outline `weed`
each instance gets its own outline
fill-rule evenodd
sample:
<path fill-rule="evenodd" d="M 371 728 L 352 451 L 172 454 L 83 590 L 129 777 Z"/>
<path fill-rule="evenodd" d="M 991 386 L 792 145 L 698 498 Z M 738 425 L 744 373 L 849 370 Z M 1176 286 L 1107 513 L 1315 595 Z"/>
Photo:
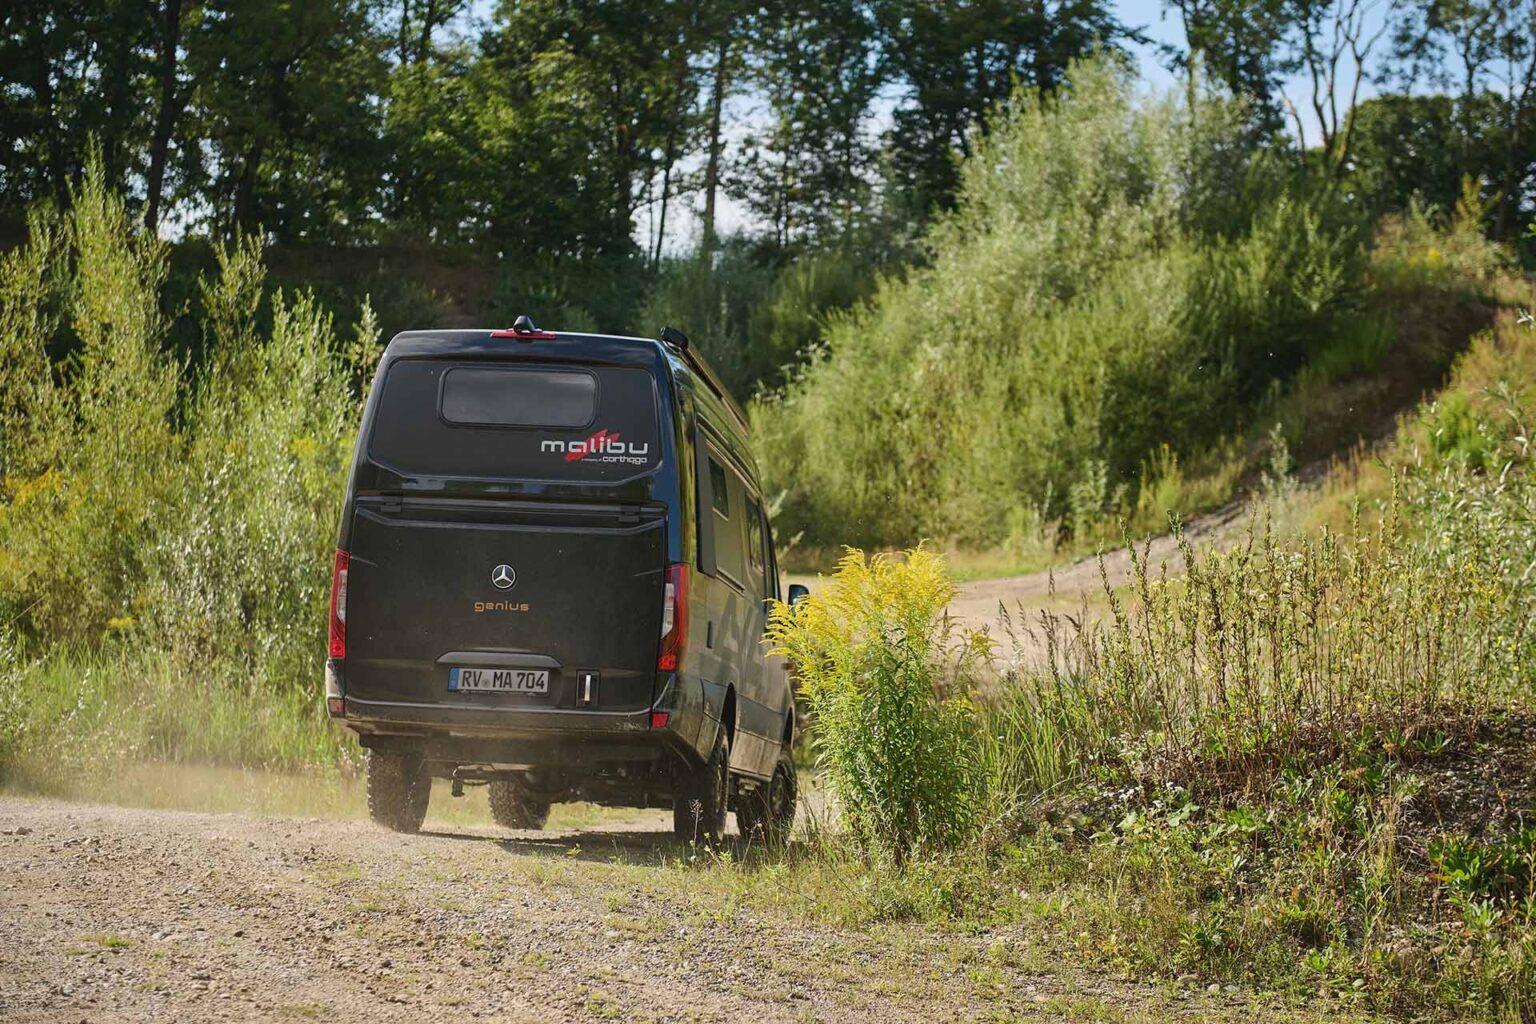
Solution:
<path fill-rule="evenodd" d="M 794 606 L 779 603 L 772 611 L 767 641 L 797 664 L 801 688 L 815 723 L 813 742 L 852 831 L 875 850 L 901 860 L 918 850 L 938 850 L 965 841 L 979 829 L 987 791 L 976 744 L 979 723 L 971 697 L 969 672 L 989 648 L 981 634 L 953 635 L 944 609 L 954 592 L 936 555 L 919 548 L 901 560 L 849 550 L 835 575 L 811 598 Z"/>

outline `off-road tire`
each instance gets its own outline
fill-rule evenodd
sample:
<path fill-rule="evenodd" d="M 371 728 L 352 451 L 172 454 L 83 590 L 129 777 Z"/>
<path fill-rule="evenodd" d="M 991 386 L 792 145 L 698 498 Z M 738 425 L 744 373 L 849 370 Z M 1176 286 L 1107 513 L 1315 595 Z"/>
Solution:
<path fill-rule="evenodd" d="M 785 841 L 792 830 L 798 798 L 796 770 L 787 749 L 780 756 L 771 780 L 751 792 L 739 795 L 736 813 L 738 829 L 743 838 L 763 842 L 769 845 L 778 845 Z"/>
<path fill-rule="evenodd" d="M 729 788 L 729 738 L 722 728 L 717 735 L 711 754 L 706 764 L 681 785 L 673 801 L 673 822 L 675 836 L 684 841 L 716 842 L 724 834 Z"/>
<path fill-rule="evenodd" d="M 366 781 L 367 800 L 370 818 L 376 823 L 402 833 L 415 833 L 421 828 L 430 798 L 430 777 L 425 763 L 419 754 L 370 750 L 368 754 Z"/>
<path fill-rule="evenodd" d="M 505 828 L 521 830 L 540 830 L 546 824 L 550 811 L 550 803 L 532 799 L 520 781 L 510 779 L 489 781 L 487 788 L 489 804 L 493 818 L 497 824 Z"/>

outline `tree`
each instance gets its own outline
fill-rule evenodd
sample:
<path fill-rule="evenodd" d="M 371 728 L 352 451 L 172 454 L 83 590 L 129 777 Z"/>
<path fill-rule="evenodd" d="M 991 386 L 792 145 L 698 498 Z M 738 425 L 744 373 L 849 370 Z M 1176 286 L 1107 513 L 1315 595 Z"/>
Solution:
<path fill-rule="evenodd" d="M 0 201 L 16 209 L 46 196 L 62 207 L 69 205 L 69 184 L 78 178 L 92 144 L 100 147 L 104 171 L 109 181 L 122 182 L 130 171 L 139 171 L 140 141 L 147 125 L 139 90 L 149 71 L 149 42 L 153 33 L 153 10 L 135 0 L 101 0 L 97 2 L 52 3 L 41 0 L 13 0 L 0 11 L 0 119 L 5 137 L 16 141 L 0 153 Z"/>
<path fill-rule="evenodd" d="M 689 27 L 697 23 L 691 4 L 673 4 L 659 9 L 640 0 L 593 4 L 570 0 L 509 0 L 498 7 L 492 29 L 483 40 L 480 77 L 485 103 L 486 144 L 493 160 L 492 235 L 505 245 L 536 244 L 542 252 L 563 251 L 626 257 L 636 251 L 633 219 L 655 177 L 664 176 L 680 155 L 694 111 L 698 80 L 692 69 L 697 37 Z"/>
<path fill-rule="evenodd" d="M 1526 155 L 1535 128 L 1536 106 L 1536 0 L 1416 0 L 1404 7 L 1395 40 L 1404 83 L 1410 86 L 1420 79 L 1457 94 L 1457 131 L 1453 140 L 1460 174 L 1481 181 L 1493 200 L 1493 229 L 1496 237 L 1511 238 L 1532 198 L 1533 167 Z M 1496 123 L 1490 126 L 1484 115 L 1492 108 L 1498 112 Z M 1491 145 L 1498 154 L 1490 159 L 1484 155 L 1484 147 Z"/>
<path fill-rule="evenodd" d="M 723 183 L 725 157 L 724 118 L 725 106 L 735 92 L 744 67 L 745 34 L 739 28 L 748 13 L 740 0 L 721 0 L 706 6 L 707 15 L 702 30 L 705 40 L 703 49 L 711 61 L 706 71 L 707 101 L 703 129 L 705 160 L 702 188 L 704 195 L 699 252 L 703 260 L 710 260 L 718 245 L 716 222 L 717 199 Z"/>
<path fill-rule="evenodd" d="M 779 0 L 762 8 L 753 28 L 751 81 L 761 95 L 766 117 L 766 127 L 748 140 L 733 182 L 733 192 L 770 227 L 768 240 L 775 254 L 789 254 L 837 240 L 851 227 L 870 199 L 869 171 L 874 154 L 865 130 L 872 101 L 882 81 L 877 54 L 878 38 L 873 12 L 864 4 L 824 0 Z"/>
<path fill-rule="evenodd" d="M 1457 145 L 1459 104 L 1450 96 L 1386 95 L 1361 102 L 1355 118 L 1357 140 L 1351 156 L 1349 187 L 1374 211 L 1404 210 L 1415 200 L 1442 210 L 1450 210 L 1460 195 L 1462 167 Z"/>
<path fill-rule="evenodd" d="M 1281 45 L 1289 28 L 1285 0 L 1165 0 L 1165 5 L 1178 13 L 1189 49 L 1175 61 L 1184 68 L 1192 110 L 1196 104 L 1197 78 L 1202 72 L 1235 94 L 1248 100 L 1257 135 L 1271 136 L 1284 126 L 1284 111 L 1280 88 L 1288 70 Z"/>
<path fill-rule="evenodd" d="M 190 44 L 188 39 L 202 22 L 202 5 L 194 0 L 166 0 L 160 12 L 154 59 L 155 97 L 155 118 L 149 140 L 145 186 L 145 226 L 153 233 L 158 227 L 164 197 L 166 173 L 173 141 L 196 84 L 195 80 L 184 80 L 183 49 Z"/>
<path fill-rule="evenodd" d="M 191 131 L 205 141 L 206 158 L 194 158 L 189 170 L 197 197 L 211 212 L 211 226 L 221 233 L 261 226 L 279 237 L 340 239 L 365 235 L 378 198 L 381 122 L 379 100 L 385 81 L 384 53 L 391 41 L 370 21 L 363 0 L 312 0 L 303 4 L 277 6 L 262 0 L 223 0 L 207 9 L 208 24 L 199 44 L 187 54 L 195 87 Z"/>
<path fill-rule="evenodd" d="M 1392 0 L 1287 0 L 1285 9 L 1293 25 L 1291 44 L 1296 66 L 1306 74 L 1310 82 L 1310 103 L 1321 134 L 1321 152 L 1328 175 L 1335 181 L 1343 176 L 1348 165 L 1360 88 L 1367 73 L 1368 60 L 1389 27 L 1384 5 Z M 1292 113 L 1299 149 L 1306 150 L 1306 133 L 1302 118 L 1289 99 L 1286 104 Z"/>
<path fill-rule="evenodd" d="M 433 32 L 444 27 L 460 14 L 469 0 L 399 0 L 399 11 L 396 29 L 398 63 L 402 66 L 420 65 L 436 58 L 439 53 L 433 42 Z"/>
<path fill-rule="evenodd" d="M 1019 85 L 1051 91 L 1063 82 L 1071 62 L 1101 48 L 1113 49 L 1131 34 L 1114 15 L 1110 0 L 875 0 L 888 76 L 906 93 L 896 111 L 890 143 L 893 186 L 911 216 L 923 221 L 932 208 L 950 206 L 957 186 L 956 159 L 971 154 L 971 130 L 988 135 L 994 111 Z"/>

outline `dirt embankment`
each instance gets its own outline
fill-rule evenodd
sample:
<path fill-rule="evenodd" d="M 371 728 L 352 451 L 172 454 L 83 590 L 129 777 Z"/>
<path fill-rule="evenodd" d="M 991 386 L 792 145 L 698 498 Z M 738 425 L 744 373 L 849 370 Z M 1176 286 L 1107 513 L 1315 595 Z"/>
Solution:
<path fill-rule="evenodd" d="M 0 798 L 0 1019 L 9 1022 L 144 1021 L 811 1021 L 1086 1020 L 1255 1019 L 1258 1004 L 1244 994 L 1216 996 L 1112 981 L 1073 969 L 1048 952 L 1051 937 L 1016 931 L 967 934 L 897 924 L 858 930 L 798 922 L 786 910 L 738 907 L 719 864 L 687 865 L 688 850 L 670 844 L 655 813 L 604 831 L 510 834 L 479 828 L 403 837 L 364 823 L 123 809 Z"/>

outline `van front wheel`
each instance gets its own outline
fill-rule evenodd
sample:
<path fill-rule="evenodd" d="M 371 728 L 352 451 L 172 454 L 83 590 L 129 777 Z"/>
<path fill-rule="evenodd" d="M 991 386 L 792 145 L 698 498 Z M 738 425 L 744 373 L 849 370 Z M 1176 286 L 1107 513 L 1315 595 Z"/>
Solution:
<path fill-rule="evenodd" d="M 543 828 L 549 816 L 550 804 L 531 799 L 522 784 L 514 780 L 494 780 L 488 783 L 488 799 L 493 818 L 497 824 L 505 828 L 521 830 L 537 830 Z"/>
<path fill-rule="evenodd" d="M 711 754 L 705 766 L 680 785 L 673 801 L 674 832 L 677 838 L 687 841 L 716 841 L 724 834 L 729 784 L 729 740 L 723 728 L 718 734 Z"/>
<path fill-rule="evenodd" d="M 424 761 L 418 753 L 370 750 L 368 754 L 366 785 L 369 814 L 374 822 L 399 832 L 416 833 L 423 823 L 429 800 L 431 779 Z"/>

